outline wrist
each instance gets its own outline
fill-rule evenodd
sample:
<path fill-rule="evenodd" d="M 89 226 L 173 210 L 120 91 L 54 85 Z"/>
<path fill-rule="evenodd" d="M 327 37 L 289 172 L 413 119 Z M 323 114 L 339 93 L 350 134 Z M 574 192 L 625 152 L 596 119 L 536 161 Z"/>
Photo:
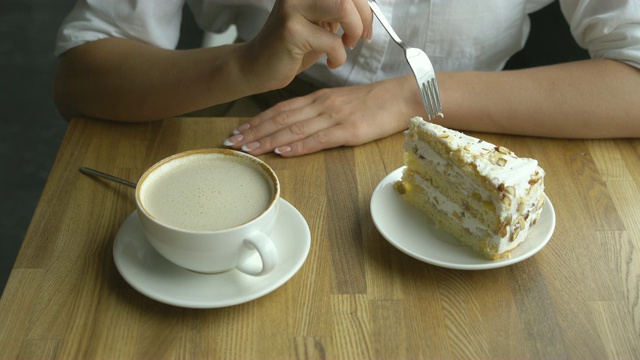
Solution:
<path fill-rule="evenodd" d="M 242 83 L 247 95 L 251 95 L 279 89 L 283 88 L 292 81 L 297 71 L 291 69 L 285 58 L 283 58 L 280 53 L 259 48 L 255 42 L 240 43 L 234 47 L 232 65 L 237 73 L 238 77 Z M 299 64 L 296 64 L 294 69 L 298 70 Z"/>
<path fill-rule="evenodd" d="M 204 62 L 210 69 L 207 80 L 209 86 L 208 93 L 214 97 L 225 102 L 231 101 L 257 93 L 261 91 L 255 78 L 251 63 L 247 60 L 246 51 L 242 44 L 233 44 L 211 48 L 210 57 Z"/>
<path fill-rule="evenodd" d="M 401 105 L 401 109 L 398 109 L 398 113 L 403 114 L 408 125 L 408 120 L 413 117 L 418 116 L 426 118 L 426 112 L 419 88 L 413 75 L 406 75 L 408 76 L 401 77 L 396 80 L 398 83 L 398 91 L 401 100 L 397 103 Z"/>

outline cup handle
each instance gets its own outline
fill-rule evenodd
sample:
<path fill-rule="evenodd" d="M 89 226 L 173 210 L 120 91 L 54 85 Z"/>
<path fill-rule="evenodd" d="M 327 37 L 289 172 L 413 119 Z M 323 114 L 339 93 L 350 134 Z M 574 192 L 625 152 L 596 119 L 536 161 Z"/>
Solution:
<path fill-rule="evenodd" d="M 261 232 L 254 232 L 244 239 L 244 245 L 236 265 L 236 269 L 248 275 L 257 276 L 266 275 L 274 269 L 278 261 L 278 253 L 274 244 L 270 238 Z M 257 250 L 262 262 L 262 267 L 257 267 L 254 262 L 249 260 L 255 252 L 252 250 Z"/>

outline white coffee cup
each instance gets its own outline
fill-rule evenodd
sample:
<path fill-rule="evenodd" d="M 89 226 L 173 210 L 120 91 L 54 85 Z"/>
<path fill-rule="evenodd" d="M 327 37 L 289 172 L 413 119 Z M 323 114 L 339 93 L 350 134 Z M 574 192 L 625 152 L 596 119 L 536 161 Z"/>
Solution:
<path fill-rule="evenodd" d="M 152 246 L 169 261 L 186 269 L 202 273 L 217 273 L 226 271 L 234 268 L 249 275 L 258 276 L 265 275 L 274 269 L 278 260 L 277 248 L 269 236 L 276 220 L 280 195 L 280 184 L 275 172 L 265 163 L 257 158 L 241 152 L 225 149 L 200 149 L 176 154 L 160 161 L 148 169 L 141 177 L 136 188 L 136 199 L 138 214 L 146 237 Z M 253 258 L 257 250 L 263 266 L 257 265 Z"/>

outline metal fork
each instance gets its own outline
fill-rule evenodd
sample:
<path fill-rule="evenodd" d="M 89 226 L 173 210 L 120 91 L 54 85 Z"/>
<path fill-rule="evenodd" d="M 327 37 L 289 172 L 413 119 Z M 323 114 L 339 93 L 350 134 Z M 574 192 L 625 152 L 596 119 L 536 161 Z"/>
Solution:
<path fill-rule="evenodd" d="M 416 79 L 429 120 L 433 119 L 437 116 L 443 116 L 439 92 L 434 69 L 427 55 L 420 49 L 407 46 L 399 37 L 388 22 L 375 0 L 368 0 L 369 6 L 374 14 L 391 37 L 405 52 L 405 57 Z"/>

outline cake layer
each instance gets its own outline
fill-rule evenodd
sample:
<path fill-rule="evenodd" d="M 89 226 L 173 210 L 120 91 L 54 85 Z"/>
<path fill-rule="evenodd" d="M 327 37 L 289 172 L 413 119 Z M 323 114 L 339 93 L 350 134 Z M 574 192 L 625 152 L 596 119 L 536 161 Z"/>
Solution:
<path fill-rule="evenodd" d="M 459 209 L 454 213 L 462 216 L 469 215 L 473 216 L 479 219 L 485 227 L 497 230 L 502 222 L 498 212 L 496 212 L 496 207 L 501 206 L 501 202 L 497 201 L 491 195 L 490 190 L 474 181 L 470 175 L 465 173 L 458 168 L 453 166 L 446 166 L 444 171 L 436 171 L 437 166 L 432 161 L 422 160 L 413 153 L 405 153 L 405 163 L 410 170 L 420 176 L 422 181 L 426 182 L 430 188 L 441 189 L 446 189 L 445 199 L 455 204 Z"/>
<path fill-rule="evenodd" d="M 423 212 L 433 221 L 437 227 L 451 234 L 465 245 L 482 254 L 492 259 L 496 258 L 499 251 L 493 244 L 491 240 L 492 234 L 476 219 L 471 216 L 467 215 L 463 217 L 454 215 L 462 212 L 462 209 L 454 203 L 447 201 L 445 197 L 434 188 L 428 186 L 420 185 L 421 181 L 420 177 L 408 171 L 403 176 L 401 193 L 404 199 Z"/>

